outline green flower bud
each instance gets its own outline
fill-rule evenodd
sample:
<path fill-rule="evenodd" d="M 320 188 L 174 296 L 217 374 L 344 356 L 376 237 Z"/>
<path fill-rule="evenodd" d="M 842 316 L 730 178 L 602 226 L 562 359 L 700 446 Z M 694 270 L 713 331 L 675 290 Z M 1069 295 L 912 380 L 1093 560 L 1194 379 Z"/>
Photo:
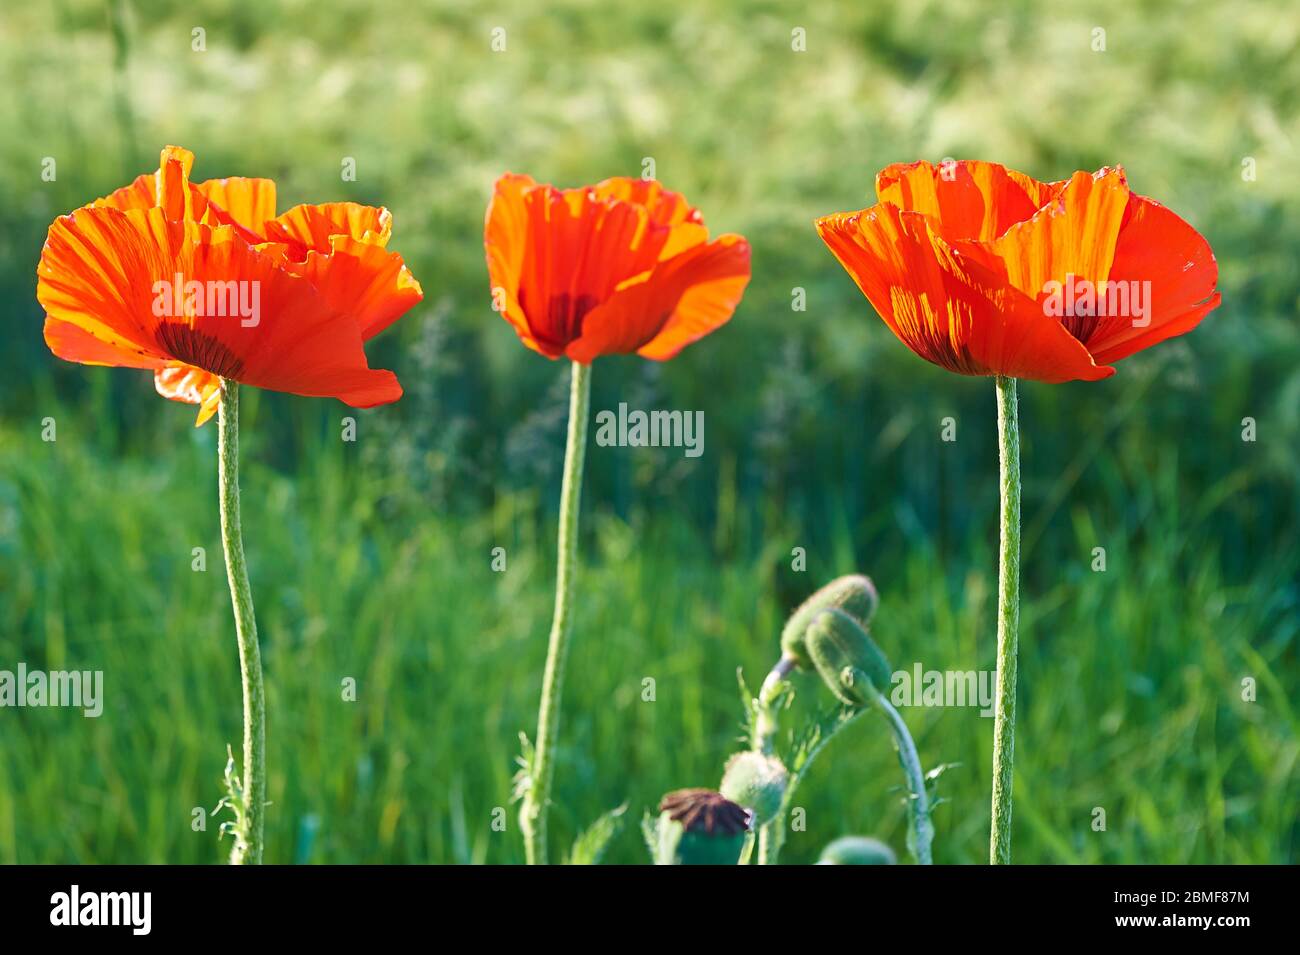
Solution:
<path fill-rule="evenodd" d="M 750 815 L 745 809 L 716 792 L 704 789 L 684 789 L 664 795 L 659 807 L 661 811 L 657 827 L 659 844 L 656 865 L 737 865 L 749 829 Z"/>
<path fill-rule="evenodd" d="M 727 799 L 753 812 L 753 826 L 760 826 L 774 818 L 779 810 L 789 777 L 785 767 L 779 759 L 751 751 L 734 754 L 728 761 L 719 791 Z"/>
<path fill-rule="evenodd" d="M 818 865 L 896 865 L 896 856 L 892 849 L 882 842 L 873 838 L 857 836 L 844 836 L 833 841 L 825 847 L 818 861 Z"/>
<path fill-rule="evenodd" d="M 892 672 L 889 663 L 861 625 L 845 612 L 836 609 L 819 612 L 807 632 L 807 648 L 816 669 L 830 690 L 843 702 L 860 706 L 869 703 L 872 695 L 866 683 L 884 695 L 890 688 Z"/>
<path fill-rule="evenodd" d="M 792 658 L 801 668 L 809 669 L 812 665 L 805 643 L 806 631 L 819 612 L 829 609 L 840 609 L 847 613 L 865 628 L 870 622 L 880 600 L 871 579 L 863 575 L 846 575 L 833 580 L 811 595 L 788 619 L 781 636 L 781 647 L 783 654 Z"/>

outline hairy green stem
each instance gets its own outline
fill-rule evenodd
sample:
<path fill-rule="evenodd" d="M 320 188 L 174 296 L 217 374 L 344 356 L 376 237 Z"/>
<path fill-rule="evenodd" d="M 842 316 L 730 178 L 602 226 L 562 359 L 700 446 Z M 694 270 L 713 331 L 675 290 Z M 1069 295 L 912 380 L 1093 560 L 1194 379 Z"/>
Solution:
<path fill-rule="evenodd" d="M 774 818 L 760 829 L 758 841 L 758 865 L 776 865 L 784 843 L 786 820 L 796 791 L 817 757 L 838 733 L 868 711 L 864 707 L 841 707 L 838 718 L 829 727 L 826 732 L 820 734 L 809 748 L 801 761 L 790 767 L 790 777 L 779 809 Z"/>
<path fill-rule="evenodd" d="M 897 711 L 882 694 L 873 690 L 871 703 L 883 714 L 890 725 L 908 788 L 909 847 L 919 864 L 932 865 L 932 845 L 934 832 L 926 780 L 918 752 L 905 722 Z M 793 769 L 778 811 L 774 818 L 759 829 L 757 839 L 758 865 L 775 865 L 784 841 L 785 819 L 793 800 L 795 792 L 817 756 L 839 732 L 868 711 L 866 707 L 845 706 L 834 721 L 822 732 Z M 795 663 L 791 658 L 783 657 L 767 676 L 755 702 L 755 730 L 752 749 L 770 755 L 774 751 L 777 729 L 776 702 Z M 859 672 L 859 685 L 870 686 L 870 680 Z"/>
<path fill-rule="evenodd" d="M 792 658 L 783 656 L 767 675 L 753 704 L 754 710 L 752 750 L 769 756 L 774 754 L 778 723 L 776 715 L 776 702 L 789 674 L 794 668 L 795 662 Z M 783 809 L 776 817 L 760 827 L 757 836 L 758 864 L 769 864 L 779 852 L 778 828 L 785 816 Z M 752 839 L 746 843 L 746 851 L 742 853 L 742 864 L 747 864 L 753 844 Z"/>
<path fill-rule="evenodd" d="M 757 865 L 775 865 L 783 841 L 783 832 L 781 828 L 785 822 L 785 812 L 784 807 L 776 817 L 759 827 L 757 835 Z M 748 864 L 750 853 L 745 851 L 742 856 L 742 864 Z"/>
<path fill-rule="evenodd" d="M 235 843 L 230 860 L 232 864 L 260 864 L 263 860 L 264 808 L 266 804 L 265 725 L 265 702 L 262 670 L 255 617 L 242 540 L 238 470 L 238 445 L 239 385 L 233 381 L 224 381 L 219 411 L 219 494 L 222 541 L 234 613 L 241 669 L 243 704 L 243 743 L 242 778 L 236 815 Z"/>
<path fill-rule="evenodd" d="M 782 688 L 786 684 L 788 675 L 796 667 L 793 658 L 783 656 L 767 675 L 753 704 L 755 710 L 752 749 L 765 755 L 772 755 L 775 750 L 775 739 L 778 728 L 775 707 Z"/>
<path fill-rule="evenodd" d="M 996 680 L 990 847 L 990 864 L 1009 864 L 1011 860 L 1011 833 L 1019 604 L 1020 522 L 1020 458 L 1016 379 L 999 376 L 996 381 L 1000 462 L 1000 532 Z"/>
<path fill-rule="evenodd" d="M 905 722 L 897 711 L 881 693 L 874 693 L 873 703 L 884 715 L 891 726 L 896 744 L 900 764 L 906 777 L 909 791 L 908 811 L 909 827 L 909 845 L 919 865 L 932 865 L 932 845 L 934 834 L 933 824 L 930 815 L 930 805 L 925 776 L 916 747 Z"/>
<path fill-rule="evenodd" d="M 577 532 L 589 410 L 590 384 L 590 365 L 573 362 L 567 442 L 561 494 L 557 550 L 556 599 L 543 680 L 535 748 L 528 772 L 529 778 L 523 797 L 520 814 L 528 864 L 545 864 L 547 860 L 546 823 L 552 777 L 565 665 L 572 622 L 574 583 L 577 559 Z"/>

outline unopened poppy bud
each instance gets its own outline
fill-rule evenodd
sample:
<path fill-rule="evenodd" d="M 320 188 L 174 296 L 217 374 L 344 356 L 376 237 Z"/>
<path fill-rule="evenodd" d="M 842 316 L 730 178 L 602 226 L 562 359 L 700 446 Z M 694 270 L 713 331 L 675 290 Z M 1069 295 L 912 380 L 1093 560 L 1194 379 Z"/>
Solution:
<path fill-rule="evenodd" d="M 815 667 L 831 691 L 843 702 L 859 706 L 867 704 L 871 698 L 871 686 L 879 693 L 887 693 L 891 683 L 891 668 L 884 656 L 861 625 L 843 610 L 831 609 L 820 612 L 807 630 L 807 648 Z"/>
<path fill-rule="evenodd" d="M 781 638 L 782 653 L 792 658 L 805 670 L 813 664 L 806 650 L 806 631 L 818 613 L 828 609 L 841 609 L 864 627 L 868 626 L 879 602 L 877 592 L 870 578 L 863 575 L 847 575 L 835 579 L 818 590 L 794 611 L 784 627 Z"/>
<path fill-rule="evenodd" d="M 705 789 L 684 789 L 664 795 L 659 807 L 661 811 L 658 823 L 658 853 L 656 865 L 734 865 L 738 863 L 750 824 L 750 815 L 745 809 L 716 792 Z"/>
<path fill-rule="evenodd" d="M 825 847 L 818 861 L 818 865 L 892 865 L 896 863 L 896 855 L 889 846 L 873 838 L 857 836 L 844 836 L 833 841 Z"/>
<path fill-rule="evenodd" d="M 777 815 L 788 781 L 788 773 L 780 759 L 750 751 L 735 754 L 728 760 L 720 788 L 721 795 L 752 812 L 754 826 L 763 825 Z"/>

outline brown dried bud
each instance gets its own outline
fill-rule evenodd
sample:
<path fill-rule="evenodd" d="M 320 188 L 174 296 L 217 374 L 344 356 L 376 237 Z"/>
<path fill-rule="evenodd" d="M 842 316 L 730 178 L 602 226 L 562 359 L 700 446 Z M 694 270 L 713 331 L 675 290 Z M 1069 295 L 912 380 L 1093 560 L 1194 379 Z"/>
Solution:
<path fill-rule="evenodd" d="M 750 826 L 750 814 L 743 808 L 714 791 L 705 789 L 684 789 L 667 794 L 661 801 L 658 825 L 658 864 L 675 865 L 736 865 Z"/>

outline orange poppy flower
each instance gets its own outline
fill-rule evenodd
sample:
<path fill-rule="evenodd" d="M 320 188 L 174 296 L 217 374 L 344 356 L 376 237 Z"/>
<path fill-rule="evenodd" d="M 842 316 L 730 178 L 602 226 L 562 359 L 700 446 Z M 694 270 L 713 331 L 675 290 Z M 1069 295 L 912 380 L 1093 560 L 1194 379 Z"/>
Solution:
<path fill-rule="evenodd" d="M 972 375 L 998 375 L 1052 382 L 1101 379 L 1115 373 L 1110 363 L 1195 327 L 1219 302 L 1216 260 L 1205 238 L 1159 203 L 1131 192 L 1122 168 L 1076 173 L 1068 180 L 1046 184 L 992 162 L 934 164 L 892 164 L 876 176 L 877 205 L 858 212 L 833 214 L 816 221 L 822 238 L 898 338 L 920 357 L 957 373 Z"/>
<path fill-rule="evenodd" d="M 699 211 L 655 180 L 612 178 L 593 186 L 562 190 L 522 175 L 506 174 L 498 180 L 486 214 L 485 245 L 495 304 L 528 347 L 552 359 L 564 356 L 587 365 L 599 355 L 634 352 L 652 360 L 666 360 L 729 320 L 750 278 L 750 246 L 741 236 L 726 234 L 711 242 Z"/>
<path fill-rule="evenodd" d="M 275 182 L 265 179 L 230 178 L 193 184 L 188 177 L 195 157 L 189 151 L 170 145 L 162 151 L 159 170 L 57 220 L 51 225 L 38 269 L 38 298 L 46 312 L 44 338 L 55 355 L 77 363 L 151 369 L 160 395 L 200 406 L 197 426 L 209 419 L 220 404 L 222 378 L 299 395 L 335 397 L 357 408 L 397 401 L 403 392 L 393 372 L 369 369 L 362 343 L 388 326 L 422 298 L 422 290 L 399 256 L 385 249 L 392 230 L 389 212 L 348 202 L 298 206 L 276 216 Z"/>

